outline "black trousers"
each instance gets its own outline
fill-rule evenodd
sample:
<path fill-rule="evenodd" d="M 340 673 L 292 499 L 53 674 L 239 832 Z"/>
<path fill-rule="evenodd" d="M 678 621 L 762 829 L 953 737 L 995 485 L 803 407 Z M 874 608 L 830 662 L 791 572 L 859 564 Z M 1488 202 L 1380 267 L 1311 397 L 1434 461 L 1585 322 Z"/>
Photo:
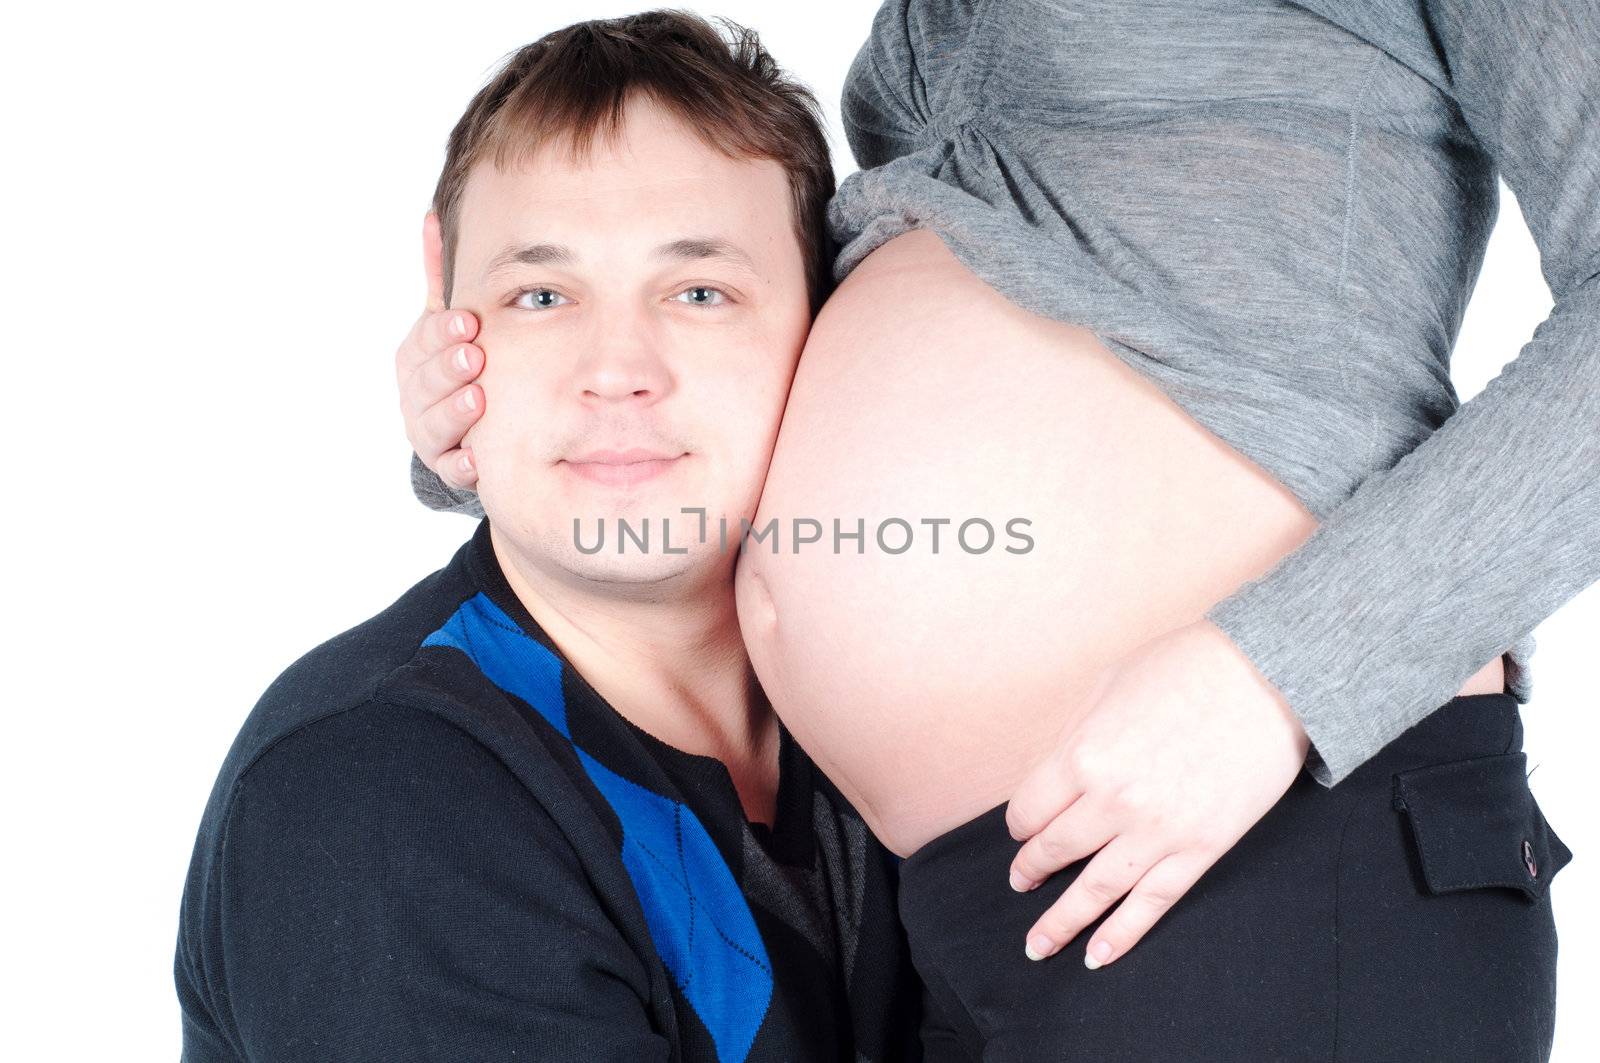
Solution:
<path fill-rule="evenodd" d="M 1330 789 L 1303 773 L 1281 799 L 1129 952 L 1097 971 L 1082 966 L 1083 951 L 1099 919 L 1048 960 L 1031 962 L 1023 953 L 1025 932 L 1089 862 L 1076 862 L 1027 895 L 1007 885 L 1008 866 L 1020 846 L 1007 833 L 1002 805 L 932 841 L 901 864 L 900 913 L 926 990 L 923 1042 L 930 1061 L 1353 1061 L 1545 1061 L 1550 1055 L 1555 1019 L 1557 938 L 1547 887 L 1572 854 L 1547 824 L 1527 783 L 1522 721 L 1514 697 L 1503 693 L 1455 697 Z"/>

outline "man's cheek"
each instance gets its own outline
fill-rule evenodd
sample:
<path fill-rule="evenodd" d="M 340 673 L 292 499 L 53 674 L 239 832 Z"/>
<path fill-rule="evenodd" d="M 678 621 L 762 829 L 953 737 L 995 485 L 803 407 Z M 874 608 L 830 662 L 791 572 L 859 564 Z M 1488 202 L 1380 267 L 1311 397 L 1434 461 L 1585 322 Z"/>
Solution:
<path fill-rule="evenodd" d="M 473 447 L 500 447 L 537 415 L 530 402 L 530 389 L 527 383 L 506 372 L 495 372 L 492 368 L 493 362 L 489 360 L 478 381 L 484 392 L 484 411 L 469 430 L 463 442 L 473 441 Z"/>
<path fill-rule="evenodd" d="M 517 405 L 501 394 L 486 402 L 483 415 L 469 428 L 462 441 L 463 446 L 470 447 L 478 470 L 480 485 L 497 485 L 515 482 L 539 457 L 534 437 L 537 426 L 529 424 L 526 414 L 519 418 Z"/>

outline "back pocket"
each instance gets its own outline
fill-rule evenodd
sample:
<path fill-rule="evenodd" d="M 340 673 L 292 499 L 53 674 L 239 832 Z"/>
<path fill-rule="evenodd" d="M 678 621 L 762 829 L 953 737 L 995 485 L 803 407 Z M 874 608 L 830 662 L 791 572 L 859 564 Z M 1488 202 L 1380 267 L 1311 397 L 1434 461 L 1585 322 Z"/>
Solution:
<path fill-rule="evenodd" d="M 1503 887 L 1520 891 L 1532 902 L 1541 899 L 1554 875 L 1571 860 L 1573 854 L 1548 825 L 1531 791 L 1526 774 L 1526 753 L 1516 752 L 1432 765 L 1394 773 L 1392 807 L 1406 813 L 1427 889 L 1433 895 L 1487 887 Z"/>

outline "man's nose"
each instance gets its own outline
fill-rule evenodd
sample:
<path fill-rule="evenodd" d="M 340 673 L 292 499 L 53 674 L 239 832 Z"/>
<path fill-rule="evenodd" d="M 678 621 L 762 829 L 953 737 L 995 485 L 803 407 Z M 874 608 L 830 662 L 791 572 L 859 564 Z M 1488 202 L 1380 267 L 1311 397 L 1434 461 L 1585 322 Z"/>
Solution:
<path fill-rule="evenodd" d="M 671 387 L 671 375 L 663 358 L 659 337 L 653 335 L 648 323 L 636 319 L 612 321 L 594 337 L 578 367 L 576 385 L 584 401 L 629 400 L 644 403 L 659 401 Z"/>

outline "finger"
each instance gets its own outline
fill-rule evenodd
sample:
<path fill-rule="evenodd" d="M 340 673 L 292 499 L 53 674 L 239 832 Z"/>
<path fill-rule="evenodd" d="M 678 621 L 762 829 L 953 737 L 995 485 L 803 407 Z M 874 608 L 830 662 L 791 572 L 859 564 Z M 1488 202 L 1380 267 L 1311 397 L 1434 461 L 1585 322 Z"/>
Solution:
<path fill-rule="evenodd" d="M 448 398 L 426 409 L 416 418 L 407 422 L 407 436 L 421 460 L 443 478 L 450 479 L 438 464 L 440 457 L 458 448 L 467 431 L 482 416 L 483 404 L 482 388 L 471 383 Z"/>
<path fill-rule="evenodd" d="M 1035 923 L 1026 936 L 1025 952 L 1031 960 L 1047 958 L 1072 939 L 1125 895 L 1152 865 L 1167 854 L 1151 850 L 1146 844 L 1126 835 L 1118 835 L 1087 864 L 1063 894 Z"/>
<path fill-rule="evenodd" d="M 448 452 L 439 459 L 438 466 L 435 470 L 446 483 L 458 489 L 475 487 L 478 477 L 474 459 L 470 448 L 462 448 Z"/>
<path fill-rule="evenodd" d="M 1031 838 L 1072 804 L 1085 792 L 1069 766 L 1068 742 L 1055 748 L 1019 785 L 1008 803 L 1005 819 L 1012 839 L 1022 841 Z"/>
<path fill-rule="evenodd" d="M 442 235 L 438 217 L 432 209 L 425 213 L 423 232 L 424 261 L 427 280 L 426 309 L 430 312 L 437 312 L 445 309 L 442 263 Z"/>
<path fill-rule="evenodd" d="M 400 383 L 402 414 L 411 419 L 438 403 L 447 400 L 464 385 L 474 380 L 483 369 L 484 355 L 481 349 L 471 344 L 461 344 L 448 347 L 419 364 L 413 372 Z"/>
<path fill-rule="evenodd" d="M 1035 767 L 1013 794 L 1007 808 L 1006 819 L 1013 840 L 1023 841 L 1033 836 L 1089 788 L 1088 782 L 1074 766 L 1080 758 L 1081 742 L 1076 740 L 1085 721 L 1099 705 L 1117 673 L 1115 669 L 1108 667 L 1100 670 L 1087 694 L 1077 697 L 1055 743 L 1046 758 Z"/>
<path fill-rule="evenodd" d="M 454 309 L 437 313 L 426 311 L 418 317 L 396 355 L 397 379 L 403 391 L 408 379 L 429 359 L 444 351 L 452 345 L 473 340 L 477 333 L 477 317 L 469 311 Z"/>
<path fill-rule="evenodd" d="M 419 344 L 428 355 L 437 354 L 453 344 L 472 341 L 477 333 L 477 317 L 469 311 L 458 309 L 450 310 L 426 315 L 419 320 Z"/>
<path fill-rule="evenodd" d="M 1090 797 L 1084 796 L 1076 800 L 1027 841 L 1013 859 L 1009 875 L 1012 888 L 1024 892 L 1032 890 L 1054 873 L 1100 850 L 1117 833 Z"/>
<path fill-rule="evenodd" d="M 1127 897 L 1095 931 L 1085 951 L 1085 965 L 1092 971 L 1127 953 L 1194 885 L 1210 866 L 1210 861 L 1195 853 L 1176 853 L 1158 861 L 1133 887 Z"/>

